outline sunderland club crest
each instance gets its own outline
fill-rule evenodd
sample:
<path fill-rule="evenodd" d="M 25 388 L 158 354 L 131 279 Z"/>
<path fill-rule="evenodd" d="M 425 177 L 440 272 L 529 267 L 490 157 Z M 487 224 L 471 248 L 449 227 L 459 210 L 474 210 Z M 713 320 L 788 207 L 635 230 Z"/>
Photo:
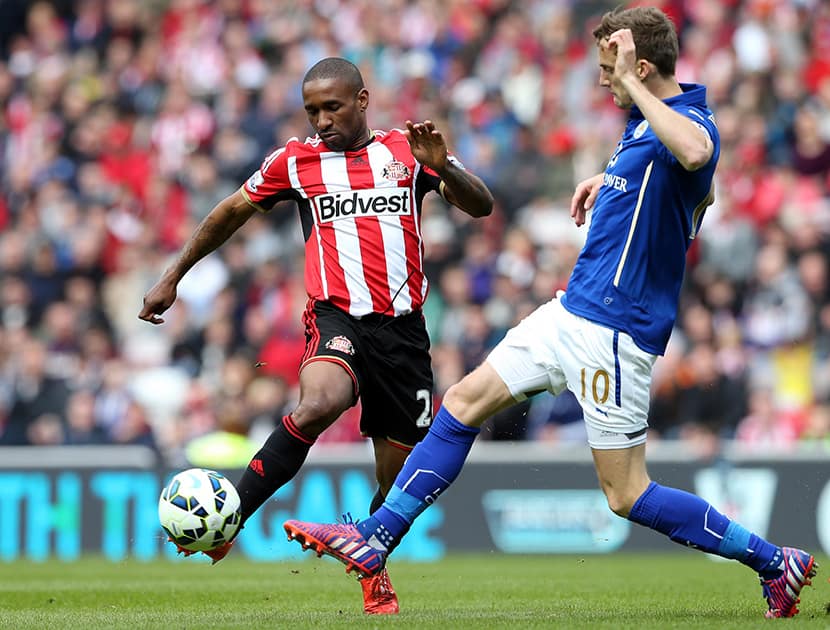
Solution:
<path fill-rule="evenodd" d="M 350 355 L 354 355 L 355 353 L 354 347 L 351 341 L 346 336 L 338 335 L 328 340 L 325 344 L 326 349 L 337 351 Z"/>
<path fill-rule="evenodd" d="M 410 171 L 407 165 L 399 161 L 391 161 L 383 167 L 382 175 L 385 179 L 393 181 L 400 181 L 408 179 L 410 176 Z"/>

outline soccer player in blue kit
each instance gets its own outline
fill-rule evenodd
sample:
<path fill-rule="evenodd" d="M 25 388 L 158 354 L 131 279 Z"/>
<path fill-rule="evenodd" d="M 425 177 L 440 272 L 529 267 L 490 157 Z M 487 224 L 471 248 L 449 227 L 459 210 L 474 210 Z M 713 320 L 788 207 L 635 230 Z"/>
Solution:
<path fill-rule="evenodd" d="M 584 224 L 586 211 L 594 212 L 586 241 L 564 293 L 540 307 L 510 331 L 478 368 L 448 390 L 426 438 L 413 449 L 381 508 L 358 524 L 319 524 L 288 520 L 284 526 L 289 538 L 334 557 L 361 574 L 376 574 L 415 519 L 456 479 L 483 422 L 491 415 L 542 390 L 558 393 L 568 387 L 580 401 L 599 482 L 612 512 L 663 534 L 675 542 L 744 563 L 759 574 L 770 617 L 795 616 L 801 589 L 810 583 L 817 566 L 812 555 L 796 548 L 776 546 L 742 527 L 695 494 L 657 484 L 648 477 L 645 455 L 652 366 L 665 349 L 675 320 L 687 251 L 713 198 L 713 176 L 719 155 L 719 134 L 702 85 L 679 84 L 674 75 L 679 43 L 673 23 L 657 8 L 642 7 L 606 13 L 593 33 L 599 51 L 600 85 L 609 89 L 617 106 L 631 111 L 624 133 L 603 173 L 577 184 L 570 211 L 577 225 Z"/>

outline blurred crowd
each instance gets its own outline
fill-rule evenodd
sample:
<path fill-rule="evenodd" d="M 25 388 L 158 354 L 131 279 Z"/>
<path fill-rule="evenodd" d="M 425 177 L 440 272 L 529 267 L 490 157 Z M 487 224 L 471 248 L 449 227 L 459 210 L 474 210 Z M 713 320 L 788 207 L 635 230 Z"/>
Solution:
<path fill-rule="evenodd" d="M 136 319 L 142 297 L 213 205 L 241 185 L 273 147 L 311 132 L 301 103 L 300 82 L 306 70 L 323 56 L 344 56 L 360 66 L 370 92 L 369 125 L 383 129 L 430 117 L 445 132 L 454 153 L 492 188 L 498 205 L 492 217 L 474 222 L 433 195 L 425 200 L 423 226 L 431 291 L 425 312 L 433 343 L 436 398 L 483 359 L 508 328 L 565 285 L 586 233 L 572 225 L 567 209 L 575 182 L 605 169 L 626 117 L 600 86 L 591 28 L 615 2 L 562 0 L 2 0 L 0 15 L 0 444 L 147 444 L 173 463 L 206 463 L 223 436 L 234 437 L 232 453 L 242 464 L 297 397 L 297 368 L 304 344 L 300 315 L 305 305 L 302 237 L 295 205 L 285 204 L 248 222 L 233 239 L 194 268 L 181 284 L 177 303 L 158 327 Z M 657 4 L 674 19 L 681 37 L 680 80 L 706 83 L 723 141 L 715 196 L 691 252 L 677 328 L 655 371 L 651 425 L 653 438 L 680 439 L 705 454 L 730 437 L 754 449 L 830 448 L 830 4 L 817 0 L 671 0 Z M 583 441 L 581 414 L 572 396 L 543 394 L 487 422 L 483 439 Z M 359 441 L 355 408 L 321 437 L 322 442 Z"/>

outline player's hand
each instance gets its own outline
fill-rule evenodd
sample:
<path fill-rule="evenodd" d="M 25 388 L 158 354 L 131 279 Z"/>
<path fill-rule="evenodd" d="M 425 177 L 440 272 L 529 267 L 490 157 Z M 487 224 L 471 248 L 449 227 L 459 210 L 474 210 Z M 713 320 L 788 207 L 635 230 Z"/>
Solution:
<path fill-rule="evenodd" d="M 143 299 L 143 307 L 138 316 L 141 319 L 156 325 L 163 323 L 165 320 L 160 317 L 175 301 L 177 296 L 176 285 L 162 279 L 146 293 Z"/>
<path fill-rule="evenodd" d="M 571 201 L 570 210 L 570 214 L 577 226 L 581 226 L 585 223 L 585 219 L 587 211 L 591 210 L 601 187 L 603 178 L 603 174 L 598 174 L 581 182 L 577 185 Z"/>
<path fill-rule="evenodd" d="M 614 71 L 612 81 L 621 81 L 625 75 L 636 73 L 637 60 L 636 49 L 632 33 L 630 29 L 620 29 L 611 34 L 608 38 L 608 47 L 611 49 L 616 49 L 616 55 Z"/>
<path fill-rule="evenodd" d="M 427 120 L 417 124 L 407 119 L 404 134 L 408 141 L 413 155 L 420 163 L 431 168 L 436 171 L 442 170 L 447 164 L 448 149 L 442 133 L 436 129 L 433 121 Z"/>

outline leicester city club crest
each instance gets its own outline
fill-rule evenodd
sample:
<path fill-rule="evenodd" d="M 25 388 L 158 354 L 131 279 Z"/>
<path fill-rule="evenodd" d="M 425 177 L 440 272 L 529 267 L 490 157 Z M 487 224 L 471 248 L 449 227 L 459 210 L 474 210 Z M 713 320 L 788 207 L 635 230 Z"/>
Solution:
<path fill-rule="evenodd" d="M 633 135 L 634 139 L 640 138 L 646 131 L 649 125 L 648 120 L 643 120 L 635 129 Z"/>

